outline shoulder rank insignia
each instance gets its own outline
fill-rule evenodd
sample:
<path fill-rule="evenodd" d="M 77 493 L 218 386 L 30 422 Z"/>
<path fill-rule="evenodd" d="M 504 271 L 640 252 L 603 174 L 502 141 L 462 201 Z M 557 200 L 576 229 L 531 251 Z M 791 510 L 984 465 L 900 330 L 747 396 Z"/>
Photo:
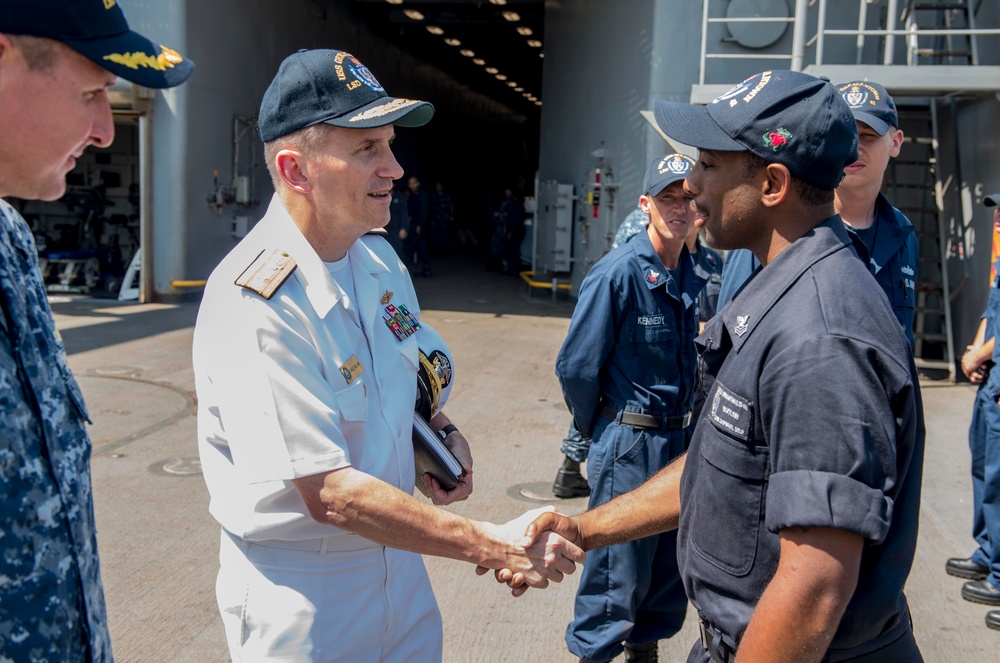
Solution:
<path fill-rule="evenodd" d="M 265 248 L 233 283 L 255 292 L 269 300 L 296 268 L 296 262 L 287 252 L 277 249 L 269 252 Z"/>

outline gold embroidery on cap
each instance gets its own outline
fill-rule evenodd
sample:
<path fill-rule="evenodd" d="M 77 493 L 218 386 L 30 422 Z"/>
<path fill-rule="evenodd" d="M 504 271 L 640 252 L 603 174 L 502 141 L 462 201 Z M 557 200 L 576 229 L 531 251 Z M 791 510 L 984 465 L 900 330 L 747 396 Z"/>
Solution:
<path fill-rule="evenodd" d="M 421 102 L 416 100 L 404 99 L 396 99 L 388 103 L 370 109 L 353 117 L 348 121 L 355 122 L 380 117 L 395 111 Z"/>
<path fill-rule="evenodd" d="M 163 71 L 183 62 L 183 57 L 175 51 L 161 44 L 161 53 L 156 56 L 138 51 L 130 53 L 115 53 L 104 56 L 104 59 L 137 71 L 140 67 Z"/>

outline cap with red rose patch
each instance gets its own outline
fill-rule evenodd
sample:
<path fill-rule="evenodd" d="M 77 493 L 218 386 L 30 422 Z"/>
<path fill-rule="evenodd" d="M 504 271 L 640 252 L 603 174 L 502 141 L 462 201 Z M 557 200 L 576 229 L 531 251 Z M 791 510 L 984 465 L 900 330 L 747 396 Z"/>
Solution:
<path fill-rule="evenodd" d="M 785 165 L 792 175 L 825 189 L 835 189 L 843 177 L 845 166 L 856 161 L 858 139 L 855 119 L 847 103 L 828 81 L 801 72 L 773 70 L 754 75 L 705 106 L 659 101 L 654 102 L 654 114 L 657 124 L 666 135 L 687 145 L 710 151 L 748 151 L 768 161 Z"/>

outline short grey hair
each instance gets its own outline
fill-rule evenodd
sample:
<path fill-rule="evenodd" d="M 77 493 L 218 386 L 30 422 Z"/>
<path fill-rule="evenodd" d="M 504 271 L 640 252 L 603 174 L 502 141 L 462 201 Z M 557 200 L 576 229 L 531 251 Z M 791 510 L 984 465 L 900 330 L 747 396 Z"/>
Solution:
<path fill-rule="evenodd" d="M 62 48 L 66 48 L 62 43 L 51 39 L 26 35 L 20 35 L 8 34 L 7 36 L 21 52 L 29 69 L 41 73 L 47 73 L 51 71 L 62 54 Z"/>
<path fill-rule="evenodd" d="M 315 154 L 318 145 L 333 127 L 324 123 L 317 123 L 273 140 L 264 144 L 264 159 L 275 190 L 281 192 L 284 188 L 283 180 L 278 172 L 275 161 L 279 151 L 286 149 L 294 149 L 307 156 Z"/>

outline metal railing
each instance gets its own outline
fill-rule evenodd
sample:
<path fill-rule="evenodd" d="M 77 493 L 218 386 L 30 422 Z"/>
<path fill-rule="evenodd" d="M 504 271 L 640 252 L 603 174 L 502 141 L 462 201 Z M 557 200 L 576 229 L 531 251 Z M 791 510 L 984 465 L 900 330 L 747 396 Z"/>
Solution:
<path fill-rule="evenodd" d="M 868 0 L 859 0 L 858 29 L 829 29 L 825 27 L 829 0 L 795 0 L 793 15 L 789 17 L 717 18 L 711 16 L 712 0 L 703 0 L 703 15 L 701 41 L 699 83 L 705 85 L 706 79 L 707 61 L 716 59 L 787 60 L 791 70 L 801 71 L 806 65 L 806 56 L 810 49 L 814 51 L 812 64 L 863 64 L 865 40 L 870 37 L 884 37 L 882 64 L 895 65 L 896 36 L 907 38 L 906 65 L 917 65 L 919 53 L 918 37 L 968 38 L 970 43 L 970 65 L 978 64 L 976 36 L 1000 35 L 1000 28 L 975 28 L 971 6 L 968 10 L 969 25 L 965 27 L 924 29 L 919 27 L 914 19 L 913 2 L 908 2 L 902 17 L 899 10 L 900 0 L 887 0 L 887 25 L 885 29 L 867 29 Z M 733 24 L 738 23 L 791 23 L 793 27 L 792 52 L 761 53 L 745 48 L 738 53 L 708 52 L 709 26 L 713 24 Z M 825 37 L 841 37 L 857 36 L 855 62 L 825 62 Z M 807 30 L 813 8 L 816 12 L 816 33 L 807 39 Z M 905 16 L 905 27 L 899 28 L 899 20 Z"/>

